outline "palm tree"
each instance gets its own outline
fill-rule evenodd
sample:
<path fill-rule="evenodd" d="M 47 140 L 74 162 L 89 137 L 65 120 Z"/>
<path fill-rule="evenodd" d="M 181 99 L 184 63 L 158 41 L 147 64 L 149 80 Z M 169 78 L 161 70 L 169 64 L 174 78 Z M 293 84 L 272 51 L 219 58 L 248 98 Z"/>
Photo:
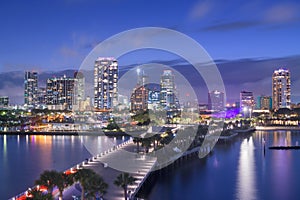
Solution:
<path fill-rule="evenodd" d="M 128 185 L 133 185 L 136 180 L 134 177 L 133 177 L 128 173 L 123 173 L 119 175 L 114 182 L 115 185 L 119 187 L 122 187 L 124 191 L 124 194 L 125 200 L 127 200 L 127 193 Z"/>
<path fill-rule="evenodd" d="M 143 140 L 138 136 L 136 137 L 134 137 L 133 142 L 137 144 L 137 153 L 139 153 L 140 149 L 140 142 Z"/>
<path fill-rule="evenodd" d="M 53 170 L 49 171 L 47 170 L 41 174 L 39 179 L 35 181 L 35 184 L 40 185 L 46 186 L 47 188 L 48 194 L 52 196 L 53 189 L 56 185 L 58 187 L 59 193 L 59 199 L 62 200 L 63 196 L 63 192 L 66 187 L 73 184 L 73 180 L 71 176 L 64 173 Z"/>
<path fill-rule="evenodd" d="M 46 187 L 47 187 L 48 194 L 51 194 L 52 196 L 53 189 L 55 186 L 55 182 L 54 180 L 57 173 L 57 171 L 53 170 L 52 171 L 46 170 L 41 174 L 40 173 L 40 178 L 37 180 L 35 182 L 36 185 L 42 185 Z"/>
<path fill-rule="evenodd" d="M 54 184 L 58 187 L 59 193 L 59 200 L 62 200 L 63 198 L 63 192 L 65 188 L 73 184 L 73 180 L 71 176 L 72 175 L 66 175 L 65 173 L 57 172 L 56 173 L 53 180 Z"/>
<path fill-rule="evenodd" d="M 142 141 L 142 146 L 145 147 L 145 152 L 148 153 L 149 151 L 150 146 L 151 148 L 152 138 L 146 137 L 148 138 L 144 138 Z"/>
<path fill-rule="evenodd" d="M 93 170 L 89 169 L 81 169 L 77 171 L 74 175 L 74 179 L 75 181 L 79 181 L 79 182 L 81 186 L 82 191 L 81 194 L 81 199 L 83 200 L 85 196 L 85 189 L 89 188 L 89 182 L 91 178 L 91 177 L 96 176 L 96 174 Z"/>
<path fill-rule="evenodd" d="M 48 193 L 46 194 L 42 194 L 44 193 L 36 188 L 29 190 L 28 193 L 30 197 L 26 197 L 26 200 L 53 200 L 52 194 Z"/>
<path fill-rule="evenodd" d="M 96 198 L 97 192 L 102 198 L 104 194 L 106 194 L 108 186 L 108 184 L 104 182 L 103 178 L 97 174 L 91 177 L 90 177 L 85 186 L 86 187 L 85 190 L 87 193 L 87 197 L 92 197 L 93 199 Z"/>

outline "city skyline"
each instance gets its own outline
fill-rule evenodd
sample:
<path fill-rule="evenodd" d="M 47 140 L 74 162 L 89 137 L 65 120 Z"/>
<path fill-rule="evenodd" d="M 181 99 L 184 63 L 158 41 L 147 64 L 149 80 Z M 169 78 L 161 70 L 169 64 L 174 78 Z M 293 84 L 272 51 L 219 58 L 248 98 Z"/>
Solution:
<path fill-rule="evenodd" d="M 193 0 L 185 1 L 163 0 L 144 1 L 138 0 L 74 0 L 14 1 L 0 2 L 0 154 L 0 176 L 3 180 L 0 184 L 0 199 L 22 200 L 27 199 L 93 199 L 126 200 L 147 199 L 151 200 L 240 199 L 299 199 L 300 193 L 299 187 L 300 145 L 300 55 L 298 40 L 300 33 L 300 0 L 279 0 L 249 1 Z"/>
<path fill-rule="evenodd" d="M 74 71 L 74 75 L 67 78 L 66 74 L 63 74 L 59 79 L 57 76 L 53 76 L 53 78 L 48 77 L 46 83 L 46 87 L 38 87 L 39 78 L 38 77 L 38 73 L 34 71 L 25 71 L 25 76 L 23 88 L 25 87 L 24 92 L 24 97 L 25 104 L 30 106 L 35 105 L 42 105 L 47 95 L 47 89 L 49 80 L 63 79 L 63 78 L 75 80 L 72 93 L 74 93 L 74 97 L 72 96 L 73 99 L 71 100 L 73 105 L 81 105 L 77 102 L 83 102 L 86 97 L 92 97 L 89 95 L 85 96 L 86 90 L 85 92 L 86 87 L 85 78 L 83 72 Z M 275 99 L 271 97 L 270 108 L 279 109 L 277 108 L 285 107 L 290 108 L 291 103 L 296 104 L 300 102 L 291 102 L 290 98 L 293 93 L 291 92 L 290 71 L 287 69 L 279 68 L 273 71 L 272 80 L 273 89 L 272 94 L 274 91 L 274 76 L 279 75 L 277 79 L 281 79 L 281 73 L 288 71 L 288 83 L 289 93 L 287 98 L 289 99 L 288 106 L 282 106 L 272 107 L 273 103 L 272 100 Z M 261 94 L 257 93 L 254 95 L 256 91 L 251 91 L 254 101 L 253 109 L 256 108 L 261 108 L 262 103 L 266 109 L 269 106 L 266 106 L 269 96 L 265 94 Z M 141 72 L 139 67 L 137 71 L 138 76 L 137 78 L 138 84 L 147 84 L 147 80 L 149 77 L 145 75 L 143 71 Z M 35 96 L 34 98 L 36 99 L 34 103 L 26 103 L 28 97 L 29 89 L 31 92 L 36 90 L 35 95 L 31 94 L 31 96 Z M 207 103 L 208 107 L 211 107 L 209 98 L 207 102 L 203 101 L 199 101 L 200 104 Z M 224 105 L 230 103 L 234 104 L 235 102 L 226 101 L 228 102 L 224 102 Z M 99 57 L 99 58 L 95 63 L 99 62 L 103 58 Z M 1 95 L 1 97 L 10 97 L 5 95 Z M 209 91 L 209 93 L 218 92 L 216 91 Z M 283 91 L 282 95 L 285 95 L 286 91 Z M 239 102 L 241 102 L 241 97 L 239 97 Z M 35 85 L 35 89 L 31 88 Z M 282 86 L 278 86 L 279 88 L 284 87 Z M 112 57 L 107 59 L 113 59 Z M 166 71 L 171 71 L 169 70 L 163 70 Z M 34 97 L 29 97 L 32 99 Z M 139 75 L 140 72 L 142 75 Z M 14 105 L 13 103 L 10 105 Z"/>

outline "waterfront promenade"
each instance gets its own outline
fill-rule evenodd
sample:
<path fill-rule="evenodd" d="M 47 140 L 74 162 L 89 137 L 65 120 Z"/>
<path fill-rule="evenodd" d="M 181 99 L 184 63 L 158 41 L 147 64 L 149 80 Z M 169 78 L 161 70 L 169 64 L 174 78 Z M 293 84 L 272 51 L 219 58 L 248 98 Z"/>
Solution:
<path fill-rule="evenodd" d="M 118 200 L 124 199 L 124 193 L 123 189 L 114 185 L 114 181 L 119 174 L 123 172 L 116 169 L 120 168 L 129 169 L 128 171 L 136 180 L 134 185 L 128 186 L 129 193 L 133 195 L 137 192 L 150 173 L 152 168 L 155 164 L 156 158 L 151 157 L 140 154 L 134 153 L 136 145 L 130 140 L 113 148 L 102 153 L 92 158 L 86 163 L 85 161 L 81 164 L 83 168 L 91 169 L 103 177 L 104 181 L 109 185 L 107 192 L 103 199 Z M 73 199 L 73 196 L 80 196 L 81 190 L 79 184 L 75 184 L 64 191 L 64 199 Z M 125 158 L 124 160 L 124 153 L 127 152 Z"/>

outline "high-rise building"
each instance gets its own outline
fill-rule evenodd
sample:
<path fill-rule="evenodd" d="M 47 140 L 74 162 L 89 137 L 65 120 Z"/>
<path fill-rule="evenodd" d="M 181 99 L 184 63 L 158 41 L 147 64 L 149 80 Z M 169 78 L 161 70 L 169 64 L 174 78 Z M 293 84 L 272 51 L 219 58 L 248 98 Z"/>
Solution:
<path fill-rule="evenodd" d="M 148 90 L 145 86 L 141 85 L 143 86 L 137 86 L 133 91 L 131 95 L 130 101 L 131 103 L 131 112 L 136 113 L 134 112 L 146 111 L 148 108 Z"/>
<path fill-rule="evenodd" d="M 208 98 L 208 102 L 209 110 L 218 111 L 224 111 L 224 93 L 217 90 L 215 90 L 210 92 L 209 91 Z"/>
<path fill-rule="evenodd" d="M 248 117 L 250 116 L 251 118 L 251 114 L 254 108 L 254 101 L 253 92 L 243 91 L 240 94 L 240 112 L 245 116 L 243 117 Z"/>
<path fill-rule="evenodd" d="M 97 109 L 102 109 L 107 110 L 111 109 L 115 106 L 117 105 L 118 99 L 118 64 L 116 59 L 112 58 L 99 58 L 95 61 L 94 72 L 94 107 Z"/>
<path fill-rule="evenodd" d="M 277 110 L 280 108 L 290 108 L 291 106 L 291 83 L 290 74 L 289 70 L 280 68 L 280 69 L 274 71 L 272 78 L 272 105 L 273 109 Z"/>
<path fill-rule="evenodd" d="M 161 77 L 160 86 L 161 84 L 160 99 L 160 103 L 163 108 L 168 107 L 170 108 L 175 106 L 176 102 L 176 92 L 175 85 L 174 81 L 175 77 L 172 72 L 171 70 L 164 70 L 162 75 Z"/>
<path fill-rule="evenodd" d="M 4 107 L 9 105 L 9 97 L 7 96 L 0 96 L 0 106 L 4 106 Z"/>
<path fill-rule="evenodd" d="M 72 106 L 74 102 L 74 93 L 75 79 L 73 78 L 68 78 L 64 76 L 60 78 L 52 78 L 47 80 L 47 91 L 46 104 L 53 109 L 72 109 Z"/>
<path fill-rule="evenodd" d="M 272 97 L 270 96 L 266 96 L 262 95 L 257 97 L 256 108 L 258 109 L 267 110 L 271 110 L 272 108 Z"/>
<path fill-rule="evenodd" d="M 136 113 L 143 111 L 146 111 L 148 108 L 148 95 L 149 91 L 146 86 L 146 85 L 148 81 L 148 77 L 145 75 L 143 70 L 140 70 L 138 67 L 137 72 L 137 84 L 132 93 L 131 96 L 130 100 L 130 104 L 131 112 Z"/>
<path fill-rule="evenodd" d="M 41 105 L 46 105 L 47 93 L 47 92 L 46 88 L 39 88 L 38 91 L 38 96 L 37 94 L 38 98 L 37 96 L 38 100 L 38 104 Z"/>
<path fill-rule="evenodd" d="M 75 72 L 74 75 L 75 82 L 74 93 L 74 104 L 76 105 L 80 105 L 85 99 L 85 78 L 83 73 L 81 72 Z"/>
<path fill-rule="evenodd" d="M 24 103 L 27 105 L 33 106 L 37 104 L 38 102 L 38 95 L 37 97 L 38 91 L 38 74 L 39 73 L 35 72 L 26 71 L 25 73 L 24 84 L 25 88 L 24 89 Z"/>
<path fill-rule="evenodd" d="M 148 83 L 148 79 L 149 77 L 145 75 L 144 71 L 139 68 L 137 70 L 137 79 L 138 77 L 137 85 L 141 85 L 140 86 L 144 85 L 144 86 Z"/>

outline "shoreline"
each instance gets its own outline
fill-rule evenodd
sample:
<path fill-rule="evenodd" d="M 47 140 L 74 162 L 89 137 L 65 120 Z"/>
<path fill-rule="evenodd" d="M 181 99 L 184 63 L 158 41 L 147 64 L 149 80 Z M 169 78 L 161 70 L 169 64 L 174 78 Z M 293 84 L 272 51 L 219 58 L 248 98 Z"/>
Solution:
<path fill-rule="evenodd" d="M 5 131 L 0 131 L 0 135 L 21 135 L 19 136 L 25 135 L 23 136 L 30 135 L 61 135 L 68 136 L 66 135 L 75 136 L 89 136 L 93 135 L 98 136 L 113 136 L 111 137 L 118 136 L 129 136 L 133 133 L 133 134 L 137 132 L 126 132 L 118 131 L 117 132 L 113 131 L 107 132 L 103 132 L 102 130 L 96 131 L 97 130 L 93 131 L 61 131 L 41 132 L 36 132 L 30 131 L 26 132 L 14 131 L 9 131 L 3 132 Z M 239 129 L 233 130 L 232 134 L 228 136 L 220 136 L 220 139 L 228 139 L 233 137 L 240 133 L 252 131 L 258 130 L 257 131 L 279 130 L 300 130 L 300 126 L 256 126 L 250 130 L 248 129 L 242 130 L 244 129 Z"/>
<path fill-rule="evenodd" d="M 256 128 L 255 126 L 256 130 L 261 131 L 276 130 L 300 130 L 300 127 L 298 126 L 256 126 Z"/>
<path fill-rule="evenodd" d="M 113 136 L 111 137 L 118 136 L 130 136 L 130 135 L 124 132 L 113 132 L 93 131 L 87 132 L 69 131 L 64 131 L 58 132 L 60 131 L 52 132 L 31 132 L 33 131 L 27 132 L 21 132 L 13 131 L 9 131 L 7 132 L 0 132 L 0 135 L 18 135 L 22 136 L 31 135 L 51 135 L 60 136 L 58 135 L 65 136 Z"/>

